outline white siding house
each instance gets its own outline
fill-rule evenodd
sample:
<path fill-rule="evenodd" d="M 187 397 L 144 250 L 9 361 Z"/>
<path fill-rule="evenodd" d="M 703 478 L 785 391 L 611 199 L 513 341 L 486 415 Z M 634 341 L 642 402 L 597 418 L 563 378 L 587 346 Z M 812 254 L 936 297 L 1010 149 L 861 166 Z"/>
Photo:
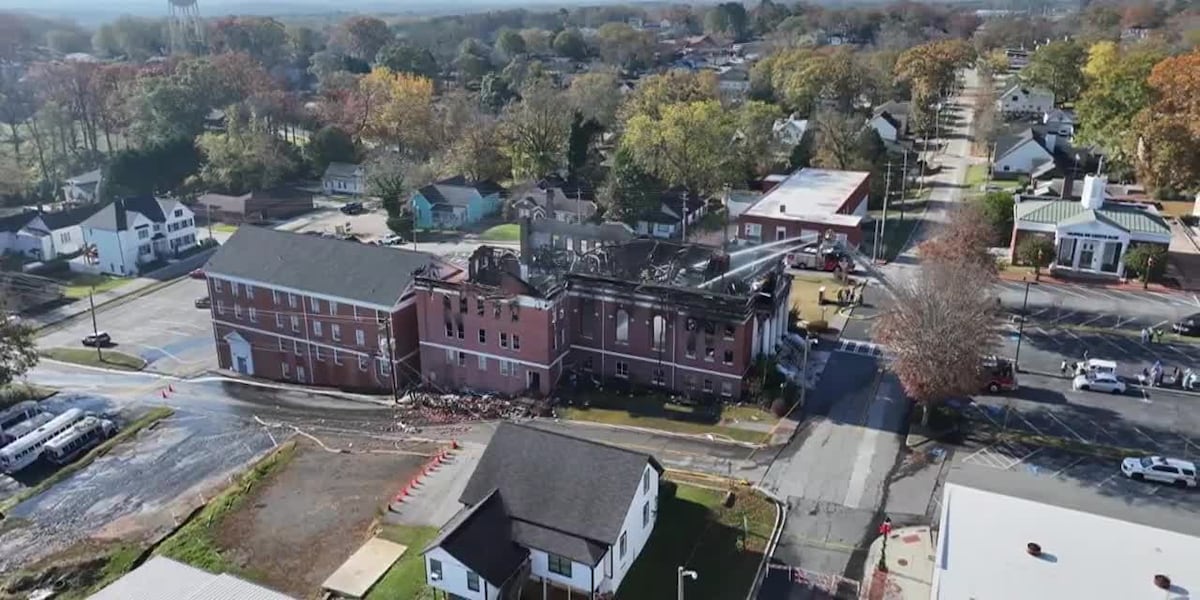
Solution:
<path fill-rule="evenodd" d="M 662 468 L 651 456 L 531 427 L 503 423 L 491 440 L 460 500 L 465 506 L 424 550 L 427 584 L 455 597 L 490 600 L 529 583 L 548 589 L 567 590 L 582 597 L 604 594 L 615 594 L 649 540 L 658 517 L 659 485 Z"/>
<path fill-rule="evenodd" d="M 997 140 L 993 165 L 993 175 L 1002 177 L 1006 174 L 1029 174 L 1035 171 L 1038 167 L 1054 160 L 1052 152 L 1043 144 L 1050 140 L 1036 134 L 1031 129 L 1026 129 L 1018 133 L 1010 136 L 1005 136 Z"/>
<path fill-rule="evenodd" d="M 1054 108 L 1055 97 L 1053 93 L 1047 90 L 1031 87 L 1016 83 L 1008 88 L 997 99 L 997 108 L 1001 114 L 1008 116 L 1029 115 L 1035 115 L 1040 116 Z"/>
<path fill-rule="evenodd" d="M 188 207 L 177 201 L 146 196 L 115 200 L 81 223 L 85 243 L 91 247 L 90 260 L 102 272 L 119 275 L 137 275 L 144 264 L 171 258 L 197 244 L 194 215 Z"/>
<path fill-rule="evenodd" d="M 360 195 L 366 193 L 366 175 L 364 166 L 347 163 L 331 162 L 327 167 L 323 176 L 323 190 L 328 194 Z"/>

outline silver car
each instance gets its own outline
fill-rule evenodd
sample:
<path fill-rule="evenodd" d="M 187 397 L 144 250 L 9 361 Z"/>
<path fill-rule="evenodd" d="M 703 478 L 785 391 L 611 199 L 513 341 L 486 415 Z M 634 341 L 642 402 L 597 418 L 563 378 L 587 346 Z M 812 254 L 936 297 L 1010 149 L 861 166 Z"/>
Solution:
<path fill-rule="evenodd" d="M 1072 383 L 1073 390 L 1088 391 L 1088 390 L 1118 394 L 1126 392 L 1126 384 L 1114 375 L 1110 373 L 1095 373 L 1076 376 Z"/>

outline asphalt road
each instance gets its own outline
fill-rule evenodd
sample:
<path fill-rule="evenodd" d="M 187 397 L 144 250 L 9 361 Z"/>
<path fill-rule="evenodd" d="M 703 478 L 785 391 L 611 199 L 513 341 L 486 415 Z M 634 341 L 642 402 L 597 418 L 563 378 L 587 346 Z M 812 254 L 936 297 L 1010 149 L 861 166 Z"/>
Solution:
<path fill-rule="evenodd" d="M 1020 338 L 1019 364 L 1023 370 L 1058 373 L 1063 361 L 1072 362 L 1081 360 L 1085 351 L 1090 358 L 1106 359 L 1118 362 L 1118 374 L 1128 378 L 1135 378 L 1142 370 L 1159 361 L 1168 371 L 1177 366 L 1182 371 L 1188 368 L 1200 368 L 1200 344 L 1165 340 L 1161 343 L 1143 342 L 1137 332 L 1059 327 L 1029 322 L 1022 328 L 1009 324 L 1005 329 L 999 353 L 1011 357 L 1017 356 L 1017 343 Z"/>
<path fill-rule="evenodd" d="M 1103 327 L 1118 326 L 1136 331 L 1145 326 L 1172 322 L 1184 316 L 1200 312 L 1200 299 L 1194 294 L 1179 292 L 1164 292 L 1105 288 L 1098 286 L 1081 286 L 1042 282 L 1029 285 L 1028 303 L 1025 302 L 1025 283 L 1003 280 L 997 286 L 997 293 L 1004 306 L 1016 314 L 1025 305 L 1031 318 L 1040 322 L 1085 324 Z"/>
<path fill-rule="evenodd" d="M 115 345 L 112 349 L 142 358 L 148 362 L 147 369 L 157 372 L 183 376 L 193 375 L 217 367 L 216 357 L 209 311 L 195 308 L 194 300 L 207 295 L 205 281 L 182 278 L 143 296 L 99 308 L 96 312 L 97 328 L 112 335 Z M 80 347 L 80 339 L 93 332 L 91 319 L 85 314 L 39 338 L 38 343 L 42 347 Z"/>

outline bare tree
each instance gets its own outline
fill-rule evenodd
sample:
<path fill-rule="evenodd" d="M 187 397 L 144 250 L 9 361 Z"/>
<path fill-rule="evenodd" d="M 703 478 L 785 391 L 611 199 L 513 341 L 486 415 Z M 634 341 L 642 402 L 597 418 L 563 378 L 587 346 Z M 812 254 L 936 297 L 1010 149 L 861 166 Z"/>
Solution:
<path fill-rule="evenodd" d="M 994 350 L 998 341 L 998 306 L 991 292 L 996 276 L 995 265 L 987 251 L 987 240 L 990 233 L 975 209 L 962 209 L 952 213 L 950 221 L 937 236 L 922 247 L 923 260 L 917 277 L 896 286 L 895 308 L 881 316 L 877 331 L 877 338 L 886 345 L 894 357 L 890 367 L 900 380 L 908 396 L 924 407 L 922 422 L 928 424 L 929 407 L 953 397 L 975 393 L 981 388 L 984 374 L 983 358 Z"/>
<path fill-rule="evenodd" d="M 923 263 L 917 277 L 896 287 L 896 308 L 881 316 L 876 337 L 885 344 L 894 357 L 890 367 L 899 379 L 909 397 L 923 406 L 922 422 L 927 425 L 930 407 L 953 397 L 976 393 L 981 387 L 984 375 L 983 360 L 995 347 L 998 340 L 996 304 L 990 293 L 992 275 L 966 262 L 927 261 Z"/>

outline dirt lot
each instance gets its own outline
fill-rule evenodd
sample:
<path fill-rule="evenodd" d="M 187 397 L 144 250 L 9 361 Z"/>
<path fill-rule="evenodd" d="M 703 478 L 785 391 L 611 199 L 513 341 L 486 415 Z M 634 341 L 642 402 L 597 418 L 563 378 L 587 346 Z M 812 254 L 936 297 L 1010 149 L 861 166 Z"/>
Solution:
<path fill-rule="evenodd" d="M 422 466 L 427 459 L 423 454 L 437 452 L 437 447 L 425 444 L 398 444 L 381 442 L 370 448 L 364 447 L 361 438 L 353 442 L 353 454 L 330 452 L 306 439 L 301 439 L 297 452 L 286 467 L 253 492 L 240 509 L 224 518 L 214 536 L 225 557 L 254 575 L 258 582 L 300 598 L 316 597 L 324 580 L 366 540 L 373 525 L 392 497 Z M 322 439 L 328 446 L 345 447 L 336 439 Z"/>

